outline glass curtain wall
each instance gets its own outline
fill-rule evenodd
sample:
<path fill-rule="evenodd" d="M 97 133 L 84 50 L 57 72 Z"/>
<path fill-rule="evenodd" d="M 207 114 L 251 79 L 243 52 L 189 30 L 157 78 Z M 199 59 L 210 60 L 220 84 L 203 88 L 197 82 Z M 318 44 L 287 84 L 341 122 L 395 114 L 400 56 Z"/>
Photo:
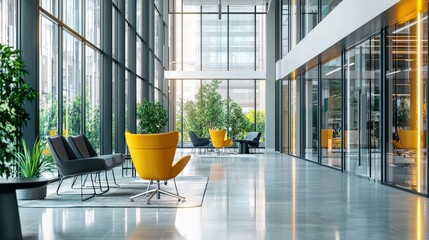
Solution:
<path fill-rule="evenodd" d="M 171 24 L 170 31 L 170 70 L 185 71 L 265 71 L 265 8 L 260 6 L 234 6 L 222 5 L 221 14 L 218 13 L 218 5 L 212 5 L 201 2 L 169 0 L 169 8 Z M 175 87 L 175 98 L 176 114 L 176 128 L 182 135 L 183 147 L 190 147 L 189 131 L 194 131 L 198 137 L 208 137 L 208 130 L 209 126 L 227 129 L 229 136 L 242 138 L 250 131 L 261 131 L 264 135 L 265 121 L 265 82 L 253 79 L 245 80 L 214 80 L 173 80 L 169 83 Z M 208 104 L 213 111 L 198 109 Z M 204 120 L 206 115 L 212 115 L 211 119 Z M 196 113 L 204 117 L 197 118 Z"/>
<path fill-rule="evenodd" d="M 227 33 L 228 29 L 227 23 L 228 23 L 226 14 L 222 15 L 221 19 L 218 18 L 218 15 L 212 14 L 202 14 L 202 23 L 203 25 L 201 38 L 202 40 L 202 71 L 208 71 L 227 70 L 228 62 L 228 52 L 227 45 L 228 37 Z"/>
<path fill-rule="evenodd" d="M 229 99 L 230 99 L 227 113 L 229 121 L 228 131 L 230 137 L 237 139 L 244 139 L 247 132 L 255 131 L 255 86 L 255 80 L 229 80 Z"/>
<path fill-rule="evenodd" d="M 281 49 L 282 53 L 281 56 L 285 56 L 289 51 L 289 41 L 290 31 L 289 33 L 290 27 L 290 1 L 292 0 L 282 0 L 281 22 Z"/>
<path fill-rule="evenodd" d="M 163 12 L 164 6 L 164 1 L 160 1 L 154 0 L 154 29 L 153 34 L 154 44 L 153 48 L 148 49 L 151 53 L 153 50 L 154 72 L 154 80 L 149 82 L 154 84 L 149 87 L 154 90 L 149 92 L 154 92 L 154 101 L 159 102 L 163 102 L 164 98 L 168 98 L 168 88 L 164 88 L 164 70 L 166 70 L 164 63 L 164 52 L 166 48 L 166 39 L 167 25 L 164 20 Z M 168 101 L 163 103 L 168 108 Z"/>
<path fill-rule="evenodd" d="M 256 109 L 255 116 L 250 115 L 250 119 L 254 117 L 255 126 L 255 130 L 259 132 L 261 132 L 261 137 L 260 141 L 265 143 L 265 120 L 266 114 L 265 107 L 266 103 L 265 96 L 266 90 L 266 85 L 265 81 L 260 80 L 256 80 L 256 97 L 255 101 L 256 105 L 255 107 Z M 251 112 L 253 111 L 252 109 Z"/>
<path fill-rule="evenodd" d="M 345 113 L 344 126 L 344 144 L 345 170 L 359 175 L 377 179 L 381 179 L 381 170 L 380 127 L 380 113 L 381 109 L 380 92 L 381 83 L 380 78 L 380 37 L 377 35 L 350 49 L 346 52 L 344 65 L 345 101 L 344 109 Z"/>
<path fill-rule="evenodd" d="M 260 6 L 234 6 L 222 5 L 222 13 L 218 15 L 218 6 L 187 1 L 169 0 L 169 8 L 171 25 L 170 30 L 170 70 L 195 71 L 215 71 L 238 70 L 265 71 L 265 13 Z"/>
<path fill-rule="evenodd" d="M 181 102 L 184 104 L 178 108 L 183 115 L 176 118 L 182 122 L 177 122 L 176 128 L 183 135 L 183 140 L 182 147 L 191 147 L 189 132 L 191 129 L 195 129 L 199 130 L 200 135 L 204 133 L 204 129 L 201 128 L 201 126 L 192 126 L 198 121 L 192 121 L 192 119 L 198 118 L 203 110 L 201 106 L 200 108 L 197 104 L 202 104 L 201 89 L 201 80 L 182 80 L 182 89 L 180 89 L 182 93 L 182 99 L 178 99 L 177 103 Z"/>
<path fill-rule="evenodd" d="M 256 69 L 254 70 L 260 71 L 264 71 L 266 66 L 265 67 L 266 45 L 266 19 L 265 15 L 259 14 L 257 14 L 255 19 L 256 29 L 255 50 L 256 54 L 255 59 Z"/>
<path fill-rule="evenodd" d="M 427 38 L 428 34 L 427 30 L 428 26 L 427 12 L 402 24 L 398 24 L 393 26 L 388 29 L 387 38 L 387 47 L 386 51 L 387 65 L 386 74 L 389 118 L 388 119 L 386 128 L 387 132 L 386 147 L 386 181 L 393 185 L 418 192 L 427 194 L 427 128 L 428 124 L 427 119 L 427 110 L 428 52 Z"/>
<path fill-rule="evenodd" d="M 227 136 L 241 139 L 245 137 L 247 132 L 254 131 L 261 131 L 261 142 L 264 142 L 265 115 L 264 102 L 256 99 L 265 99 L 265 82 L 261 80 L 170 80 L 175 83 L 176 94 L 176 128 L 181 136 L 179 144 L 180 147 L 192 147 L 189 136 L 189 131 L 194 131 L 198 137 L 209 137 L 208 128 L 222 128 L 227 130 Z"/>
<path fill-rule="evenodd" d="M 301 0 L 301 32 L 302 38 L 306 36 L 318 23 L 318 15 L 319 17 L 318 10 L 318 4 L 319 0 Z"/>
<path fill-rule="evenodd" d="M 118 27 L 119 14 L 119 10 L 116 2 L 114 0 L 112 3 L 112 95 L 111 93 L 112 99 L 112 103 L 118 102 L 118 95 L 119 87 L 118 89 L 119 77 L 119 38 L 118 34 L 119 30 Z M 119 152 L 118 145 L 118 138 L 117 140 L 118 132 L 118 128 L 117 124 L 119 115 L 118 114 L 118 104 L 111 104 L 112 110 L 112 150 L 115 152 Z"/>
<path fill-rule="evenodd" d="M 0 43 L 13 46 L 16 46 L 17 42 L 17 14 L 18 1 L 14 0 L 0 0 Z"/>
<path fill-rule="evenodd" d="M 255 39 L 255 14 L 229 14 L 229 70 L 255 70 Z"/>
<path fill-rule="evenodd" d="M 341 56 L 336 58 L 321 65 L 321 107 L 319 116 L 321 121 L 320 138 L 321 163 L 333 167 L 341 169 L 342 167 L 341 153 L 342 139 L 342 79 L 341 75 L 342 71 L 341 60 Z"/>
<path fill-rule="evenodd" d="M 101 91 L 100 78 L 101 73 L 100 69 L 101 59 L 100 61 L 101 56 L 99 52 L 92 48 L 86 45 L 85 52 L 86 55 L 85 60 L 85 126 L 85 135 L 91 143 L 96 151 L 99 152 L 100 146 L 100 102 L 101 100 L 100 95 Z"/>
<path fill-rule="evenodd" d="M 81 134 L 82 125 L 82 61 L 81 63 L 82 55 L 82 42 L 70 33 L 65 30 L 63 32 L 63 60 L 62 64 L 63 68 L 62 77 L 63 91 L 63 107 L 62 105 L 63 119 L 62 134 L 65 136 Z"/>
<path fill-rule="evenodd" d="M 281 36 L 280 43 L 281 41 L 280 56 L 285 56 L 289 51 L 292 48 L 303 38 L 316 27 L 316 25 L 332 11 L 337 5 L 341 3 L 341 0 L 281 0 L 281 25 L 280 23 Z"/>
<path fill-rule="evenodd" d="M 320 0 L 321 4 L 321 19 L 325 18 L 328 14 L 343 0 Z"/>
<path fill-rule="evenodd" d="M 165 6 L 160 2 L 155 5 L 154 1 L 137 1 L 135 12 L 130 11 L 126 13 L 126 7 L 133 2 L 112 1 L 112 46 L 102 46 L 101 30 L 107 31 L 101 18 L 104 2 L 100 0 L 66 0 L 58 1 L 40 0 L 39 28 L 40 68 L 39 74 L 40 112 L 39 124 L 40 138 L 50 135 L 61 134 L 65 136 L 77 134 L 85 134 L 98 151 L 101 151 L 101 131 L 102 121 L 112 121 L 112 147 L 107 143 L 109 151 L 124 152 L 117 147 L 124 145 L 124 138 L 121 132 L 125 124 L 136 124 L 135 118 L 125 122 L 118 113 L 125 112 L 128 119 L 135 110 L 123 108 L 134 106 L 131 101 L 139 101 L 151 95 L 156 95 L 160 102 L 167 98 L 168 88 L 164 87 L 163 81 L 165 38 L 165 29 L 167 25 L 163 10 Z M 102 81 L 102 60 L 108 48 L 111 48 L 112 66 L 112 94 L 105 93 L 105 97 L 111 102 L 112 118 L 102 119 L 101 114 L 104 104 L 101 100 L 101 91 L 106 83 Z M 18 32 L 11 29 L 13 18 L 11 14 L 1 14 L 0 34 L 0 40 L 6 39 L 6 32 L 9 40 L 9 32 Z M 124 93 L 131 93 L 128 88 L 135 80 L 138 89 L 136 93 L 136 99 L 127 98 L 126 103 L 121 99 Z M 3 6 L 11 7 L 16 1 L 4 1 L 0 2 L 0 11 L 5 12 Z M 136 39 L 136 45 L 129 44 L 127 39 Z M 62 106 L 61 111 L 57 111 L 60 102 Z M 136 51 L 136 55 L 130 54 L 131 50 Z M 7 24 L 9 31 L 4 31 Z M 146 14 L 150 9 L 152 14 Z M 131 55 L 136 58 L 130 60 Z"/>
<path fill-rule="evenodd" d="M 39 135 L 42 140 L 46 136 L 52 136 L 57 135 L 58 129 L 58 79 L 59 75 L 58 70 L 58 41 L 55 40 L 58 38 L 58 26 L 52 21 L 44 15 L 40 15 L 40 21 L 39 50 L 40 54 L 39 69 L 39 91 L 40 117 Z"/>
<path fill-rule="evenodd" d="M 201 69 L 201 24 L 201 14 L 184 14 L 182 17 L 183 20 L 182 25 L 183 25 L 182 30 L 183 41 L 182 44 L 182 71 L 200 71 Z M 176 65 L 178 64 L 176 61 Z"/>

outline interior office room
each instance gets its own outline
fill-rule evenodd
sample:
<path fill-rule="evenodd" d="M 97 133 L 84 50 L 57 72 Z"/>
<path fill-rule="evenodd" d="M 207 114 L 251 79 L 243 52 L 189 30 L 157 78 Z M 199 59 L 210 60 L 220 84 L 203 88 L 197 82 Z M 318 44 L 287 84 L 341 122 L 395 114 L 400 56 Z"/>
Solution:
<path fill-rule="evenodd" d="M 386 239 L 429 239 L 428 187 L 429 183 L 427 118 L 429 95 L 428 72 L 429 2 L 424 0 L 68 0 L 0 0 L 0 170 L 0 239 Z"/>

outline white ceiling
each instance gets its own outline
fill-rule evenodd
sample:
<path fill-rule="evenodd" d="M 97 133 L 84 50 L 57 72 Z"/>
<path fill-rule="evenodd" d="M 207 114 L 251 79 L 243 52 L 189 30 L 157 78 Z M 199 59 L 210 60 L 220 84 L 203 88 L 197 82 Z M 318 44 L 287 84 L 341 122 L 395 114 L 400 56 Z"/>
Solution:
<path fill-rule="evenodd" d="M 265 5 L 270 1 L 268 0 L 183 0 L 183 4 L 186 5 L 191 6 L 210 5 L 218 5 L 220 1 L 222 5 L 239 5 L 244 6 Z"/>

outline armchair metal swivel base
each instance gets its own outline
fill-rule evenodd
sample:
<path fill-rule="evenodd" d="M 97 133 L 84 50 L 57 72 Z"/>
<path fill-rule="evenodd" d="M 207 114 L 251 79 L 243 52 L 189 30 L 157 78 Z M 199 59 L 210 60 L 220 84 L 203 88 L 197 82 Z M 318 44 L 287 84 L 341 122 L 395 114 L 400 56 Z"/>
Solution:
<path fill-rule="evenodd" d="M 150 204 L 151 199 L 156 195 L 157 195 L 157 199 L 161 199 L 160 198 L 161 193 L 169 196 L 174 197 L 178 199 L 178 201 L 185 200 L 185 197 L 179 195 L 175 179 L 173 179 L 176 191 L 176 194 L 163 190 L 160 187 L 160 182 L 161 181 L 157 180 L 157 186 L 156 188 L 151 190 L 146 190 L 148 191 L 130 197 L 130 201 L 133 202 L 135 197 L 136 198 L 145 195 L 146 197 L 149 193 L 150 195 L 146 203 L 149 204 Z M 149 183 L 148 187 L 149 189 L 149 185 L 150 185 Z"/>

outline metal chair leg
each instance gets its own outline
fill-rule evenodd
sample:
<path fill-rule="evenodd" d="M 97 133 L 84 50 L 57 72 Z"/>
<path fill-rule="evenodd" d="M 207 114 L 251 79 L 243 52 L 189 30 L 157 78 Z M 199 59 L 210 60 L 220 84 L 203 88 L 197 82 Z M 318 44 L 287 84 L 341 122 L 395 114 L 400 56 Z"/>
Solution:
<path fill-rule="evenodd" d="M 177 186 L 175 179 L 176 178 L 173 179 L 176 192 L 176 193 L 179 197 L 179 194 Z M 178 198 L 178 202 L 179 201 L 182 199 Z"/>
<path fill-rule="evenodd" d="M 56 193 L 59 197 L 61 194 L 59 194 L 59 190 L 63 182 L 64 178 L 65 177 L 61 177 L 59 184 L 57 188 Z"/>
<path fill-rule="evenodd" d="M 114 183 L 117 187 L 121 187 L 119 186 L 121 185 L 117 184 L 115 174 L 113 169 L 110 171 L 112 171 L 112 175 L 114 182 Z"/>
<path fill-rule="evenodd" d="M 78 177 L 79 176 L 74 176 L 73 179 L 71 187 L 73 189 Z"/>
<path fill-rule="evenodd" d="M 92 179 L 92 174 L 90 174 L 91 181 L 93 189 L 93 194 L 86 198 L 83 198 L 83 194 L 84 196 L 83 192 L 82 179 L 82 175 L 80 175 L 81 181 L 81 201 L 85 201 L 94 197 L 95 197 L 96 193 L 94 182 L 93 177 Z"/>

